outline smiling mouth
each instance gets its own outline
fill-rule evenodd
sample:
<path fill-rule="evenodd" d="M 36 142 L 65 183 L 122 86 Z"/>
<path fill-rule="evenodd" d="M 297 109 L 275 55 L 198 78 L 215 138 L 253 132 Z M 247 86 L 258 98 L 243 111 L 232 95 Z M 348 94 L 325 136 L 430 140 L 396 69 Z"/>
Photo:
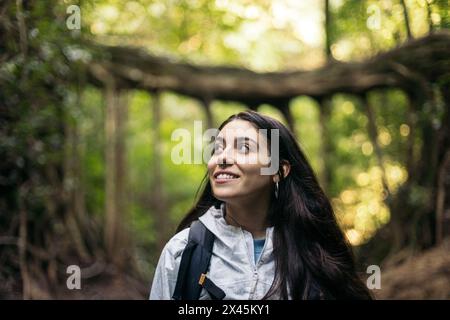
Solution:
<path fill-rule="evenodd" d="M 223 183 L 236 180 L 239 179 L 239 176 L 231 173 L 219 173 L 221 172 L 214 174 L 214 180 L 219 183 Z"/>

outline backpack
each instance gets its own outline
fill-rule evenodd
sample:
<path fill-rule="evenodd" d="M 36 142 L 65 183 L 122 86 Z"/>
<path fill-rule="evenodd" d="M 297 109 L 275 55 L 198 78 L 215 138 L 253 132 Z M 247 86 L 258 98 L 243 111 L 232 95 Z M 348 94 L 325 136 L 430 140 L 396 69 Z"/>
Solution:
<path fill-rule="evenodd" d="M 208 278 L 206 276 L 212 254 L 212 250 L 215 238 L 214 234 L 209 230 L 200 221 L 196 220 L 191 224 L 189 233 L 188 242 L 182 254 L 176 285 L 172 298 L 176 300 L 198 300 L 203 287 L 207 291 L 213 300 L 221 300 L 225 297 L 225 293 Z"/>

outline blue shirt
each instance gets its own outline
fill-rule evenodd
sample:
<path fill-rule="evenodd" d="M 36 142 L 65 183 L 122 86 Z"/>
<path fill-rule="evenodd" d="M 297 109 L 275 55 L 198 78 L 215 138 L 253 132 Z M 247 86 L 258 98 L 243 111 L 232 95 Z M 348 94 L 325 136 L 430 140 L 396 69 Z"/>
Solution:
<path fill-rule="evenodd" d="M 254 246 L 254 258 L 256 264 L 258 260 L 264 246 L 265 242 L 265 238 L 263 239 L 259 239 L 253 240 Z"/>

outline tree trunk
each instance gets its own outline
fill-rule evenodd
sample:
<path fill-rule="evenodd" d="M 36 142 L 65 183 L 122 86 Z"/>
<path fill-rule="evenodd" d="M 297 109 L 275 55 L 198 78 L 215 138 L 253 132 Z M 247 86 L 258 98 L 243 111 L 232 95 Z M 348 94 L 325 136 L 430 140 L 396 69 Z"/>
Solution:
<path fill-rule="evenodd" d="M 331 42 L 332 44 L 331 35 L 331 25 L 332 21 L 331 18 L 330 5 L 329 0 L 324 0 L 325 26 L 325 52 L 327 59 L 328 62 L 332 60 L 333 59 L 331 49 Z"/>
<path fill-rule="evenodd" d="M 275 103 L 275 106 L 280 110 L 283 115 L 285 119 L 289 129 L 290 129 L 294 136 L 297 136 L 295 126 L 295 120 L 290 109 L 290 103 L 289 99 L 284 101 L 280 101 L 280 102 L 277 106 Z"/>
<path fill-rule="evenodd" d="M 326 192 L 330 191 L 332 176 L 331 169 L 329 164 L 329 160 L 333 153 L 333 147 L 332 142 L 330 138 L 329 126 L 329 122 L 332 106 L 332 98 L 323 98 L 318 100 L 319 108 L 319 116 L 320 114 L 319 122 L 320 126 L 321 146 L 320 152 L 322 161 L 321 180 L 321 184 L 323 188 Z"/>
<path fill-rule="evenodd" d="M 429 33 L 432 33 L 434 29 L 432 18 L 432 9 L 431 4 L 427 1 L 425 1 L 427 12 L 427 18 L 429 29 Z"/>
<path fill-rule="evenodd" d="M 412 35 L 410 26 L 410 22 L 408 10 L 406 5 L 405 0 L 400 0 L 403 9 L 403 13 L 404 19 L 405 27 L 408 39 L 412 39 Z"/>
<path fill-rule="evenodd" d="M 318 99 L 319 105 L 319 120 L 321 135 L 321 148 L 322 170 L 321 174 L 322 186 L 325 191 L 329 191 L 332 179 L 331 172 L 329 164 L 329 160 L 332 153 L 332 148 L 330 136 L 328 131 L 329 121 L 332 105 L 332 99 L 331 95 L 326 97 L 321 97 Z M 334 62 L 331 49 L 331 25 L 332 21 L 331 19 L 330 4 L 329 0 L 324 0 L 324 9 L 325 23 L 324 27 L 325 33 L 325 52 L 328 65 L 329 64 Z"/>
<path fill-rule="evenodd" d="M 153 145 L 154 149 L 153 170 L 153 184 L 151 197 L 153 206 L 155 213 L 155 229 L 157 233 L 156 242 L 157 248 L 160 252 L 166 243 L 169 230 L 170 220 L 169 212 L 168 212 L 164 188 L 164 184 L 162 172 L 163 155 L 162 152 L 162 140 L 160 132 L 161 114 L 161 109 L 160 96 L 159 92 L 155 92 L 152 98 L 152 107 L 153 121 L 152 125 L 153 131 Z"/>
<path fill-rule="evenodd" d="M 127 217 L 126 158 L 125 136 L 127 112 L 126 93 L 117 90 L 113 83 L 109 83 L 106 87 L 106 111 L 105 116 L 106 152 L 105 156 L 106 160 L 105 225 L 105 241 L 108 258 L 119 267 L 123 267 L 127 258 L 128 258 L 125 251 L 128 246 L 128 236 L 126 231 Z"/>
<path fill-rule="evenodd" d="M 367 94 L 362 98 L 365 114 L 366 112 L 368 126 L 367 129 L 369 138 L 373 146 L 376 155 L 377 163 L 381 170 L 382 174 L 381 179 L 382 177 L 383 192 L 385 192 L 387 197 L 389 197 L 391 193 L 388 186 L 386 178 L 386 173 L 382 153 L 381 148 L 378 142 L 378 130 L 376 122 L 376 116 L 371 103 Z"/>
<path fill-rule="evenodd" d="M 78 254 L 83 261 L 88 261 L 90 257 L 84 242 L 82 232 L 85 220 L 85 212 L 84 195 L 81 178 L 82 174 L 81 169 L 81 161 L 78 147 L 79 143 L 78 127 L 76 121 L 70 115 L 66 115 L 65 123 L 65 142 L 64 165 L 64 195 L 67 211 L 65 217 L 65 222 L 68 232 L 73 242 Z"/>
<path fill-rule="evenodd" d="M 28 269 L 28 264 L 26 252 L 27 252 L 27 244 L 28 230 L 27 226 L 28 222 L 27 214 L 24 201 L 28 188 L 22 186 L 19 190 L 19 201 L 18 205 L 20 218 L 19 219 L 20 222 L 19 227 L 19 238 L 18 242 L 19 256 L 19 262 L 20 270 L 22 281 L 22 299 L 26 300 L 31 298 L 31 281 Z"/>
<path fill-rule="evenodd" d="M 441 93 L 444 104 L 444 114 L 441 128 L 439 129 L 437 143 L 440 149 L 438 152 L 438 158 L 439 166 L 438 171 L 436 201 L 436 242 L 441 243 L 444 238 L 450 236 L 450 90 L 448 86 L 441 88 Z"/>
<path fill-rule="evenodd" d="M 391 214 L 390 222 L 384 227 L 366 244 L 360 248 L 360 260 L 375 263 L 396 264 L 409 257 L 416 251 L 431 247 L 445 237 L 448 233 L 450 222 L 448 218 L 450 210 L 449 203 L 449 184 L 450 168 L 447 162 L 447 155 L 450 149 L 449 128 L 450 123 L 449 112 L 449 102 L 444 93 L 446 89 L 442 89 L 442 95 L 445 103 L 443 115 L 440 119 L 440 128 L 436 129 L 435 119 L 441 112 L 437 108 L 433 98 L 424 93 L 418 85 L 416 92 L 409 92 L 410 113 L 419 110 L 418 120 L 410 121 L 411 130 L 407 150 L 407 157 L 405 165 L 408 171 L 408 180 L 387 201 Z M 411 120 L 416 117 L 410 115 Z M 418 151 L 416 156 L 414 150 Z"/>
<path fill-rule="evenodd" d="M 206 121 L 207 129 L 213 128 L 214 126 L 214 124 L 213 117 L 211 109 L 211 100 L 207 99 L 205 99 L 202 101 L 202 105 L 203 105 L 206 117 Z"/>

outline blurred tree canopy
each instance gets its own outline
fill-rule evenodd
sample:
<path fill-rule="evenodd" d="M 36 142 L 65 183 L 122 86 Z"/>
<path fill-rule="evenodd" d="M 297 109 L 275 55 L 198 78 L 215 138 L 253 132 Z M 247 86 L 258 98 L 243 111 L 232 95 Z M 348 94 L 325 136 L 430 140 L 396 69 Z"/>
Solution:
<path fill-rule="evenodd" d="M 450 139 L 449 134 L 450 22 L 448 1 L 440 0 L 329 0 L 320 1 L 262 0 L 148 0 L 4 1 L 0 6 L 0 297 L 114 297 L 145 298 L 160 250 L 192 203 L 206 169 L 204 165 L 176 165 L 171 159 L 172 148 L 178 143 L 171 138 L 175 128 L 186 128 L 194 135 L 194 120 L 203 120 L 203 130 L 221 123 L 229 115 L 250 107 L 279 119 L 292 129 L 315 169 L 348 238 L 355 247 L 361 273 L 367 264 L 395 265 L 418 252 L 439 245 L 450 231 Z M 84 279 L 92 286 L 78 295 L 65 289 L 66 267 L 72 264 L 81 266 Z M 70 5 L 80 8 L 81 30 L 69 30 Z M 102 285 L 103 294 L 90 289 Z"/>

